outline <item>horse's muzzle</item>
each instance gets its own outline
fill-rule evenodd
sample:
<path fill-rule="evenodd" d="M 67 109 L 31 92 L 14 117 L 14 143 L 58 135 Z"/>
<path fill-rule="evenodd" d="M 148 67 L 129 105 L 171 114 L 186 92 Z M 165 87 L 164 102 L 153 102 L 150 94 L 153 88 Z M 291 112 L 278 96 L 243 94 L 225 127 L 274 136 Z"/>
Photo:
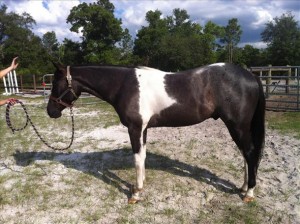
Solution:
<path fill-rule="evenodd" d="M 55 111 L 51 112 L 47 111 L 48 114 L 50 118 L 57 118 L 61 117 L 62 113 L 59 111 Z"/>
<path fill-rule="evenodd" d="M 58 118 L 62 116 L 62 112 L 58 109 L 50 105 L 50 103 L 48 103 L 47 110 L 47 112 L 50 118 Z"/>

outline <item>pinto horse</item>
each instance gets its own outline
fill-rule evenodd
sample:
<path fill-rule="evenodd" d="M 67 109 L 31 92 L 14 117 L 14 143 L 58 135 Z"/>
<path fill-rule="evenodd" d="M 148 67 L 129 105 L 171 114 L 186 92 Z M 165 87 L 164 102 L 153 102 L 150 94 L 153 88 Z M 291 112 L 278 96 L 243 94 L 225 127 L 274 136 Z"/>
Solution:
<path fill-rule="evenodd" d="M 82 92 L 87 92 L 111 104 L 119 115 L 121 123 L 127 127 L 133 151 L 136 171 L 136 184 L 128 203 L 134 203 L 140 200 L 140 192 L 143 188 L 145 177 L 146 141 L 148 128 L 157 127 L 176 127 L 197 124 L 209 118 L 220 119 L 225 123 L 233 140 L 237 145 L 244 158 L 244 182 L 241 189 L 245 194 L 243 201 L 248 202 L 254 199 L 254 189 L 256 185 L 256 176 L 264 145 L 265 129 L 265 100 L 262 86 L 259 78 L 241 67 L 232 64 L 222 63 L 214 64 L 176 73 L 170 73 L 146 67 L 133 68 L 110 66 L 70 66 L 56 65 L 57 70 L 54 75 L 53 86 L 47 108 L 48 115 L 52 118 L 57 118 L 61 116 L 61 111 L 67 107 L 71 107 L 78 98 Z"/>

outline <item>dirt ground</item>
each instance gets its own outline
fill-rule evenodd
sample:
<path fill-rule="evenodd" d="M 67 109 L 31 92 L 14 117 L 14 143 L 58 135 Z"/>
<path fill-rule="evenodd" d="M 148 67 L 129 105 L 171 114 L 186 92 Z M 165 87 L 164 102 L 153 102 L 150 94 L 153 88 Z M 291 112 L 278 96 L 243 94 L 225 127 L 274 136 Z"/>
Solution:
<path fill-rule="evenodd" d="M 25 149 L 21 147 L 12 156 L 1 160 L 0 174 L 2 178 L 1 187 L 5 189 L 2 193 L 0 216 L 1 223 L 300 223 L 300 141 L 292 137 L 279 134 L 275 131 L 267 129 L 264 153 L 259 170 L 256 191 L 256 201 L 249 204 L 243 203 L 238 188 L 243 184 L 243 159 L 228 132 L 222 121 L 209 119 L 203 123 L 189 127 L 175 128 L 161 128 L 149 129 L 148 134 L 146 169 L 146 180 L 143 195 L 143 201 L 135 205 L 128 205 L 127 201 L 130 194 L 130 186 L 135 180 L 135 174 L 127 129 L 121 125 L 104 128 L 98 127 L 82 132 L 77 132 L 74 144 L 70 152 L 54 152 L 43 146 L 38 150 Z M 24 190 L 27 186 L 30 196 L 18 198 L 18 194 L 25 195 Z M 5 197 L 15 197 L 15 199 L 5 203 Z M 18 184 L 23 187 L 17 188 Z"/>

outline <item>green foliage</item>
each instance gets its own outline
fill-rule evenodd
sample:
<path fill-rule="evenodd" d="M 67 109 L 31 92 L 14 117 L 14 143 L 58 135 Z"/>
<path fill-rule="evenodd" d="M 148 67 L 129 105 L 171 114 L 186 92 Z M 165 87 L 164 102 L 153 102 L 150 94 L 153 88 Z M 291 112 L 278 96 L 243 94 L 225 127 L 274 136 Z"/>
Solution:
<path fill-rule="evenodd" d="M 81 45 L 83 53 L 83 57 L 86 62 L 91 63 L 113 63 L 118 60 L 119 54 L 115 52 L 116 48 L 115 44 L 122 40 L 123 31 L 121 27 L 121 20 L 114 17 L 114 5 L 107 0 L 99 0 L 95 3 L 88 4 L 86 3 L 79 4 L 78 6 L 73 7 L 66 21 L 72 25 L 71 30 L 78 33 L 82 29 L 82 43 Z"/>
<path fill-rule="evenodd" d="M 160 44 L 163 37 L 167 35 L 168 31 L 166 20 L 160 19 L 162 13 L 157 10 L 155 11 L 151 11 L 147 12 L 146 16 L 146 20 L 149 24 L 148 28 L 143 26 L 138 32 L 136 39 L 134 43 L 134 54 L 138 55 L 141 59 L 143 64 L 149 66 L 157 67 L 158 60 L 157 56 L 159 56 Z"/>
<path fill-rule="evenodd" d="M 226 44 L 226 49 L 228 57 L 228 60 L 225 60 L 231 63 L 235 61 L 233 56 L 234 54 L 234 49 L 237 45 L 239 43 L 242 32 L 241 27 L 242 26 L 238 25 L 238 20 L 237 18 L 233 18 L 228 21 L 228 25 L 224 28 L 224 32 L 222 37 L 220 40 L 221 42 Z"/>
<path fill-rule="evenodd" d="M 34 19 L 26 12 L 20 15 L 13 12 L 7 12 L 6 5 L 0 5 L 0 69 L 9 65 L 12 58 L 18 55 L 20 59 L 20 65 L 18 69 L 18 74 L 24 74 L 23 81 L 27 79 L 32 81 L 31 74 L 35 74 L 40 81 L 43 74 L 51 73 L 55 70 L 51 61 L 58 61 L 64 64 L 84 64 L 95 63 L 100 64 L 133 65 L 140 64 L 161 69 L 167 71 L 173 71 L 184 70 L 220 61 L 227 61 L 248 66 L 254 66 L 270 64 L 277 65 L 300 65 L 300 32 L 298 24 L 291 13 L 284 14 L 267 23 L 265 29 L 262 33 L 262 40 L 269 44 L 267 49 L 258 49 L 248 44 L 241 48 L 237 48 L 242 31 L 237 18 L 229 19 L 227 26 L 223 27 L 209 21 L 202 27 L 197 23 L 192 21 L 187 11 L 179 8 L 174 9 L 171 15 L 163 16 L 160 10 L 146 12 L 145 18 L 148 24 L 139 30 L 134 41 L 129 33 L 128 29 L 123 29 L 121 19 L 116 18 L 114 14 L 115 6 L 108 0 L 98 0 L 93 3 L 82 3 L 72 8 L 66 22 L 71 24 L 71 31 L 82 34 L 81 40 L 77 42 L 66 38 L 60 44 L 54 31 L 45 33 L 41 38 L 35 35 L 32 30 L 35 23 Z"/>
<path fill-rule="evenodd" d="M 216 47 L 215 41 L 219 36 L 222 29 L 218 26 L 210 22 L 203 32 L 203 28 L 199 24 L 192 22 L 186 10 L 174 9 L 172 16 L 168 16 L 165 18 L 161 18 L 162 14 L 159 10 L 146 12 L 146 21 L 149 23 L 147 27 L 142 27 L 137 34 L 134 47 L 134 54 L 138 55 L 142 60 L 142 64 L 149 66 L 158 68 L 169 71 L 175 71 L 187 69 L 217 61 L 213 51 Z"/>
<path fill-rule="evenodd" d="M 261 34 L 262 40 L 268 44 L 268 48 L 267 48 L 269 59 L 269 63 L 275 65 L 300 65 L 300 28 L 297 21 L 296 21 L 291 13 L 287 13 L 282 15 L 281 17 L 275 17 L 273 21 L 268 22 L 264 30 Z"/>
<path fill-rule="evenodd" d="M 81 44 L 77 42 L 75 42 L 69 39 L 64 39 L 63 43 L 60 47 L 60 51 L 61 51 L 60 55 L 62 55 L 62 57 L 61 62 L 64 64 L 80 64 L 84 62 L 83 55 L 81 49 Z"/>
<path fill-rule="evenodd" d="M 280 131 L 281 133 L 286 134 L 291 134 L 300 139 L 300 113 L 298 112 L 287 112 L 283 113 L 279 112 L 268 112 L 267 115 L 267 121 L 269 125 L 269 127 Z"/>
<path fill-rule="evenodd" d="M 0 54 L 2 65 L 1 67 L 6 67 L 11 64 L 12 57 L 19 56 L 20 60 L 20 65 L 18 69 L 19 73 L 20 74 L 24 73 L 28 74 L 41 74 L 49 72 L 49 69 L 51 69 L 51 62 L 49 61 L 49 57 L 45 49 L 42 44 L 41 38 L 35 36 L 31 30 L 35 22 L 29 14 L 25 13 L 19 15 L 13 12 L 6 13 L 7 7 L 3 4 L 0 9 L 0 46 L 1 51 Z"/>

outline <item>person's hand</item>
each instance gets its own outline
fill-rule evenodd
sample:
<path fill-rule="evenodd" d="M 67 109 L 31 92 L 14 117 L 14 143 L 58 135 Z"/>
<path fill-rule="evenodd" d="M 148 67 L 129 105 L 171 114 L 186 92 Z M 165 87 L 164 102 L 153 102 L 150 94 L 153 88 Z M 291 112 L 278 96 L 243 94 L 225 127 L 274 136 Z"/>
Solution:
<path fill-rule="evenodd" d="M 7 99 L 6 103 L 8 104 L 9 102 L 12 106 L 17 103 L 17 99 L 13 98 L 8 98 L 10 99 Z"/>
<path fill-rule="evenodd" d="M 19 64 L 18 62 L 17 64 L 16 60 L 18 59 L 18 57 L 14 57 L 16 58 L 13 58 L 11 65 L 11 69 L 13 70 L 16 69 Z"/>

